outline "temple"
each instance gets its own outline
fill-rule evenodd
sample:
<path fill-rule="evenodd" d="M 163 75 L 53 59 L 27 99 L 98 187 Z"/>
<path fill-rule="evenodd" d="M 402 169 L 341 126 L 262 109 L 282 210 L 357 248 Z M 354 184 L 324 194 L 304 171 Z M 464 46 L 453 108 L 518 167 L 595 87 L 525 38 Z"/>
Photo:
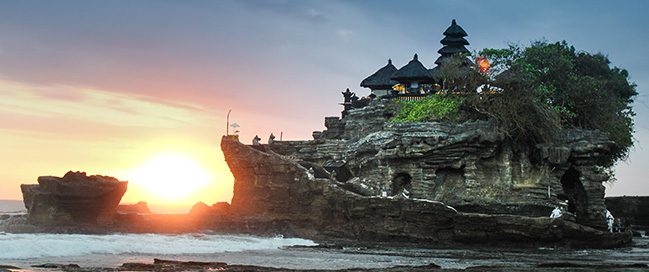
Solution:
<path fill-rule="evenodd" d="M 448 27 L 443 34 L 445 37 L 440 41 L 443 46 L 438 52 L 441 56 L 434 63 L 438 65 L 443 65 L 449 58 L 455 55 L 462 54 L 470 54 L 469 50 L 464 46 L 470 44 L 464 37 L 468 36 L 463 28 L 457 24 L 455 19 L 453 18 L 451 26 Z M 469 62 L 471 61 L 467 59 Z"/>
<path fill-rule="evenodd" d="M 370 97 L 388 98 L 392 98 L 396 97 L 402 100 L 415 100 L 426 95 L 436 93 L 450 84 L 445 84 L 441 66 L 452 65 L 452 61 L 455 56 L 459 58 L 461 67 L 467 68 L 473 65 L 472 61 L 466 57 L 471 52 L 464 46 L 470 43 L 464 38 L 468 35 L 463 28 L 457 24 L 454 18 L 451 24 L 443 33 L 444 37 L 440 42 L 443 46 L 438 52 L 440 55 L 434 63 L 436 66 L 430 69 L 427 68 L 420 62 L 417 53 L 409 63 L 398 69 L 393 65 L 391 59 L 388 60 L 388 64 L 363 80 L 359 86 L 371 89 Z"/>
<path fill-rule="evenodd" d="M 442 47 L 433 69 L 426 68 L 416 53 L 410 62 L 398 69 L 388 60 L 387 64 L 361 82 L 361 86 L 372 90 L 370 97 L 359 98 L 348 89 L 342 94 L 345 98 L 342 117 L 325 117 L 326 130 L 313 132 L 314 141 L 276 142 L 268 148 L 280 154 L 298 158 L 299 162 L 335 175 L 337 181 L 361 186 L 365 195 L 396 195 L 441 201 L 463 211 L 495 212 L 534 216 L 547 215 L 554 207 L 565 205 L 565 209 L 576 215 L 578 222 L 597 227 L 603 227 L 604 210 L 602 182 L 609 176 L 604 168 L 597 165 L 598 159 L 608 152 L 611 142 L 600 132 L 580 130 L 565 131 L 561 141 L 545 146 L 537 146 L 536 154 L 545 154 L 543 159 L 533 158 L 530 154 L 518 152 L 508 143 L 504 134 L 487 121 L 469 121 L 457 124 L 439 122 L 407 124 L 390 123 L 390 118 L 396 114 L 398 104 L 390 100 L 415 100 L 444 91 L 444 87 L 452 87 L 439 75 L 454 59 L 460 70 L 475 70 L 472 61 L 465 56 L 469 53 L 466 31 L 453 20 L 450 26 L 443 32 Z"/>
<path fill-rule="evenodd" d="M 418 60 L 418 56 L 416 53 L 412 60 L 392 75 L 392 79 L 398 82 L 403 88 L 399 90 L 399 94 L 427 94 L 432 92 L 432 84 L 436 83 L 428 69 Z"/>
<path fill-rule="evenodd" d="M 372 94 L 378 97 L 389 96 L 391 93 L 392 87 L 398 83 L 391 78 L 398 70 L 392 63 L 391 59 L 389 59 L 387 65 L 383 67 L 376 72 L 365 79 L 361 82 L 360 86 L 371 89 Z"/>

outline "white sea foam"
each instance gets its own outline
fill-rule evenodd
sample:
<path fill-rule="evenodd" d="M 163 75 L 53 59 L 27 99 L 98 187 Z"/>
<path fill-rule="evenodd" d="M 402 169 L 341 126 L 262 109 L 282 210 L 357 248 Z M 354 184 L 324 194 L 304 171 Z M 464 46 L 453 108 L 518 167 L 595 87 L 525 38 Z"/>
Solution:
<path fill-rule="evenodd" d="M 94 235 L 64 234 L 15 234 L 7 233 L 0 236 L 0 259 L 25 259 L 34 258 L 79 256 L 93 254 L 150 254 L 154 255 L 179 254 L 206 254 L 228 252 L 236 252 L 252 250 L 270 250 L 293 245 L 303 245 L 307 246 L 316 245 L 313 241 L 295 238 L 222 235 L 187 234 L 181 235 L 130 234 Z"/>

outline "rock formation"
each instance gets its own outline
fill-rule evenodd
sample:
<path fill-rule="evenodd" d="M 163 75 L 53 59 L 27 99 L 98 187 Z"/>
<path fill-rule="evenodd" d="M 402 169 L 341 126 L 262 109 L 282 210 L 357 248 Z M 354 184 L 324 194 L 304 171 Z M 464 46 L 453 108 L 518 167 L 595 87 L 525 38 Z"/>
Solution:
<path fill-rule="evenodd" d="M 214 216 L 226 216 L 230 214 L 230 204 L 226 202 L 218 202 L 210 206 L 202 202 L 198 202 L 190 209 L 189 215 L 193 217 Z"/>
<path fill-rule="evenodd" d="M 221 147 L 235 180 L 231 211 L 237 217 L 247 219 L 250 225 L 264 221 L 267 226 L 269 221 L 282 232 L 307 237 L 333 237 L 383 241 L 413 241 L 439 244 L 459 242 L 469 243 L 472 236 L 485 243 L 545 244 L 592 247 L 619 246 L 630 242 L 630 234 L 615 235 L 599 231 L 605 229 L 604 181 L 608 180 L 607 169 L 598 165 L 600 158 L 607 153 L 612 143 L 603 134 L 596 131 L 574 130 L 564 131 L 561 139 L 554 144 L 524 149 L 512 145 L 501 131 L 488 121 L 473 121 L 457 124 L 439 122 L 396 124 L 387 121 L 394 113 L 394 105 L 381 99 L 361 109 L 351 109 L 344 119 L 326 118 L 325 125 L 333 125 L 333 132 L 323 131 L 313 141 L 276 141 L 272 144 L 252 147 L 226 137 L 222 139 Z M 552 208 L 561 206 L 576 222 L 548 218 Z"/>
<path fill-rule="evenodd" d="M 411 197 L 440 201 L 466 212 L 500 213 L 533 216 L 547 216 L 557 205 L 576 215 L 577 222 L 597 228 L 605 229 L 604 181 L 609 179 L 607 168 L 599 166 L 599 162 L 609 151 L 613 143 L 602 132 L 586 130 L 564 130 L 558 141 L 550 145 L 542 145 L 532 148 L 521 148 L 508 141 L 504 134 L 488 121 L 470 121 L 458 124 L 439 122 L 397 124 L 388 122 L 389 117 L 395 114 L 395 104 L 381 99 L 364 108 L 350 110 L 348 116 L 338 120 L 334 135 L 325 130 L 317 141 L 279 141 L 264 147 L 304 165 L 324 166 L 329 171 L 334 171 L 338 180 L 344 182 L 356 176 L 371 195 L 395 195 L 401 190 L 406 189 Z M 325 125 L 333 123 L 332 117 L 327 117 Z"/>
<path fill-rule="evenodd" d="M 109 222 L 115 214 L 118 205 L 127 188 L 127 182 L 121 181 L 111 177 L 94 175 L 88 177 L 85 172 L 74 172 L 70 171 L 61 178 L 52 176 L 39 176 L 37 185 L 21 185 L 24 203 L 28 211 L 28 220 L 33 223 L 40 224 L 104 223 Z"/>
<path fill-rule="evenodd" d="M 320 178 L 310 175 L 310 171 L 296 162 L 271 151 L 264 152 L 223 137 L 221 145 L 227 162 L 235 178 L 234 196 L 232 200 L 231 211 L 238 225 L 259 229 L 271 229 L 284 234 L 318 239 L 343 238 L 369 241 L 426 243 L 437 246 L 461 243 L 515 244 L 519 246 L 558 245 L 582 247 L 613 247 L 630 243 L 630 234 L 610 234 L 588 227 L 558 219 L 511 216 L 471 214 L 459 213 L 453 208 L 437 201 L 396 196 L 391 197 L 364 196 L 345 189 L 343 183 L 327 178 Z M 483 225 L 483 221 L 493 222 Z"/>
<path fill-rule="evenodd" d="M 148 206 L 147 202 L 141 201 L 140 202 L 133 204 L 122 204 L 118 205 L 117 210 L 118 213 L 130 214 L 131 213 L 139 214 L 146 213 L 151 213 L 151 211 Z"/>

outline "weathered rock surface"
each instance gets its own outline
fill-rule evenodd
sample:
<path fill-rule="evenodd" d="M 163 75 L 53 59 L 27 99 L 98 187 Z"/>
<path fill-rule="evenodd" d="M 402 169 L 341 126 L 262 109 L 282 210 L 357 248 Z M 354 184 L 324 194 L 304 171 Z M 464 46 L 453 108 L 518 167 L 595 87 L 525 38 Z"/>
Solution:
<path fill-rule="evenodd" d="M 612 233 L 600 231 L 587 226 L 560 219 L 553 219 L 546 217 L 530 217 L 510 215 L 493 215 L 464 213 L 455 218 L 454 233 L 454 239 L 468 244 L 504 246 L 528 243 L 532 245 L 549 244 L 567 248 L 613 248 L 630 244 L 632 238 L 630 232 L 624 233 Z"/>
<path fill-rule="evenodd" d="M 110 222 L 115 214 L 118 205 L 127 188 L 127 182 L 121 181 L 111 177 L 103 176 L 87 176 L 85 172 L 74 172 L 70 171 L 61 178 L 52 176 L 42 176 L 38 178 L 38 185 L 21 185 L 24 203 L 28 211 L 28 221 L 37 224 L 48 224 L 99 223 Z"/>
<path fill-rule="evenodd" d="M 341 182 L 353 180 L 353 184 L 347 186 L 367 195 L 396 195 L 406 189 L 408 197 L 433 200 L 443 202 L 461 211 L 495 214 L 511 214 L 531 216 L 548 216 L 554 207 L 560 207 L 576 215 L 577 222 L 600 229 L 606 229 L 603 182 L 609 179 L 609 170 L 598 163 L 608 154 L 613 143 L 602 132 L 586 130 L 565 130 L 555 143 L 533 147 L 520 147 L 509 141 L 503 132 L 489 121 L 469 121 L 457 124 L 441 122 L 431 122 L 396 124 L 387 121 L 395 112 L 394 104 L 381 99 L 363 108 L 350 110 L 347 116 L 334 122 L 334 117 L 327 117 L 325 124 L 328 129 L 315 141 L 277 141 L 261 148 L 275 152 L 303 165 L 323 166 Z"/>
<path fill-rule="evenodd" d="M 601 231 L 574 223 L 544 218 L 460 213 L 441 202 L 431 200 L 399 197 L 367 197 L 345 189 L 334 179 L 316 178 L 310 171 L 291 159 L 269 150 L 265 152 L 223 137 L 221 145 L 227 162 L 235 178 L 234 195 L 230 209 L 236 222 L 244 221 L 252 228 L 272 228 L 280 233 L 318 239 L 337 238 L 355 239 L 365 241 L 400 242 L 413 242 L 440 245 L 460 243 L 487 243 L 496 245 L 505 242 L 522 246 L 552 245 L 578 247 L 613 247 L 627 245 L 632 241 L 630 233 L 608 235 Z"/>
<path fill-rule="evenodd" d="M 441 203 L 432 201 L 402 200 L 391 198 L 361 197 L 334 184 L 332 180 L 315 178 L 307 174 L 308 170 L 293 161 L 283 159 L 277 154 L 265 153 L 224 137 L 221 144 L 228 164 L 235 177 L 234 194 L 232 201 L 231 211 L 235 216 L 253 222 L 273 222 L 281 225 L 288 234 L 306 237 L 323 238 L 327 237 L 350 238 L 379 241 L 429 241 L 441 242 L 448 241 L 447 237 L 452 235 L 452 217 L 456 214 L 455 210 Z"/>
<path fill-rule="evenodd" d="M 645 230 L 649 230 L 649 196 L 622 196 L 620 197 L 607 197 L 605 200 L 607 207 L 614 217 L 621 220 L 623 225 L 631 225 L 636 228 L 640 228 Z"/>

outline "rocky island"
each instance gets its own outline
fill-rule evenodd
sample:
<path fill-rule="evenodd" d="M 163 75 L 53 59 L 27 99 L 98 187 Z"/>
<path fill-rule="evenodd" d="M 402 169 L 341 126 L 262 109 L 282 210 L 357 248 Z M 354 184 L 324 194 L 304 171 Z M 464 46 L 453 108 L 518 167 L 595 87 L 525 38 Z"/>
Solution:
<path fill-rule="evenodd" d="M 254 139 L 252 145 L 241 144 L 236 135 L 225 135 L 220 145 L 235 179 L 234 193 L 229 215 L 246 220 L 248 226 L 271 225 L 281 233 L 312 238 L 342 238 L 377 241 L 405 241 L 439 245 L 448 244 L 480 244 L 532 246 L 543 245 L 560 245 L 570 247 L 617 247 L 631 244 L 631 233 L 609 233 L 603 185 L 611 177 L 608 163 L 620 147 L 606 132 L 593 128 L 552 126 L 552 116 L 520 96 L 526 95 L 513 67 L 499 76 L 493 86 L 472 91 L 481 76 L 474 67 L 482 67 L 482 63 L 466 58 L 466 32 L 454 21 L 445 32 L 435 69 L 427 69 L 416 56 L 406 65 L 398 69 L 391 62 L 361 82 L 361 86 L 371 89 L 370 97 L 359 98 L 348 89 L 344 93 L 342 117 L 325 117 L 326 130 L 313 132 L 314 140 L 296 141 L 270 141 L 265 145 Z M 479 108 L 489 99 L 514 101 L 522 104 L 505 104 L 505 109 Z M 505 114 L 527 125 L 515 124 L 518 131 L 508 130 Z M 549 218 L 554 209 L 562 212 L 559 218 Z M 557 132 L 549 138 L 541 134 L 551 130 Z M 422 105 L 424 119 L 411 118 L 422 111 Z M 522 119 L 539 114 L 534 121 Z M 524 131 L 519 139 L 512 135 Z"/>
<path fill-rule="evenodd" d="M 629 245 L 631 237 L 628 233 L 607 233 L 606 229 L 603 181 L 607 179 L 594 162 L 598 153 L 605 152 L 609 142 L 603 136 L 591 131 L 567 131 L 562 146 L 539 146 L 546 156 L 541 163 L 534 164 L 526 157 L 514 153 L 503 145 L 503 137 L 487 122 L 472 122 L 456 125 L 443 123 L 393 124 L 386 122 L 380 126 L 362 127 L 366 118 L 389 116 L 387 99 L 353 111 L 340 122 L 357 127 L 350 131 L 338 131 L 332 138 L 323 137 L 310 141 L 275 142 L 267 145 L 245 145 L 229 137 L 223 137 L 221 146 L 235 178 L 234 195 L 230 212 L 250 223 L 270 224 L 285 234 L 314 238 L 346 238 L 376 241 L 404 241 L 443 244 L 461 243 L 538 245 L 547 244 L 583 247 L 612 247 Z M 553 208 L 566 203 L 558 198 L 561 193 L 582 202 L 575 204 L 575 220 L 551 219 L 549 215 Z"/>

